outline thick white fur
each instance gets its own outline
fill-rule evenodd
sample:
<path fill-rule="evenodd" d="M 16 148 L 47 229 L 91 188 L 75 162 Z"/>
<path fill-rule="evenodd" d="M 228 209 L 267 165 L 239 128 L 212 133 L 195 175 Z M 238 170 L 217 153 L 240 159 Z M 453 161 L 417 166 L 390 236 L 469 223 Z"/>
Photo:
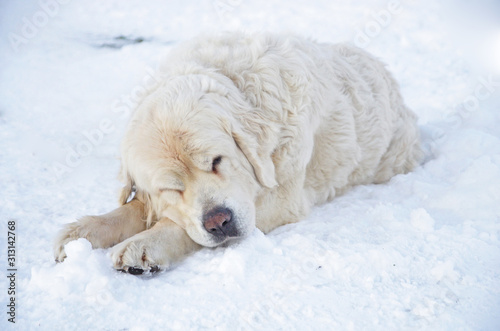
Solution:
<path fill-rule="evenodd" d="M 163 64 L 160 74 L 161 83 L 153 88 L 139 105 L 132 119 L 122 144 L 122 172 L 126 185 L 122 193 L 122 206 L 111 214 L 99 217 L 87 218 L 67 226 L 56 241 L 55 249 L 56 259 L 64 259 L 64 244 L 79 237 L 86 237 L 96 247 L 109 247 L 124 240 L 113 248 L 112 259 L 117 269 L 164 267 L 202 246 L 214 246 L 220 244 L 203 228 L 202 217 L 210 208 L 221 205 L 232 209 L 240 236 L 248 234 L 256 226 L 264 232 L 305 217 L 312 206 L 329 201 L 354 185 L 385 182 L 396 174 L 407 173 L 418 164 L 421 154 L 416 117 L 404 104 L 397 84 L 381 62 L 358 48 L 344 44 L 321 44 L 294 36 L 228 34 L 223 36 L 199 38 L 174 49 Z M 223 160 L 212 170 L 212 160 L 221 155 Z M 126 203 L 135 188 L 136 193 L 133 201 Z"/>

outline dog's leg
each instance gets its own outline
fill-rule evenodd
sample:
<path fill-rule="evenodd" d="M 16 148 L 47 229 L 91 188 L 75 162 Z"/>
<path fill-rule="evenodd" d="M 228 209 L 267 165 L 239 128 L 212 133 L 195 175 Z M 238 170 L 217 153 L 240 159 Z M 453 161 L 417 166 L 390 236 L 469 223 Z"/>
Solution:
<path fill-rule="evenodd" d="M 86 216 L 75 222 L 66 225 L 59 233 L 54 244 L 54 255 L 56 261 L 61 262 L 65 259 L 66 255 L 63 247 L 69 242 L 81 238 L 89 240 L 93 248 L 108 248 L 146 229 L 146 225 L 144 211 L 144 204 L 138 200 L 134 199 L 128 203 L 118 208 L 107 214 L 99 216 Z"/>
<path fill-rule="evenodd" d="M 155 271 L 168 268 L 172 263 L 201 248 L 201 246 L 194 242 L 182 228 L 167 218 L 162 218 L 153 227 L 134 236 L 118 244 L 112 248 L 111 258 L 115 269 L 126 271 L 132 274 L 141 274 L 145 271 Z"/>

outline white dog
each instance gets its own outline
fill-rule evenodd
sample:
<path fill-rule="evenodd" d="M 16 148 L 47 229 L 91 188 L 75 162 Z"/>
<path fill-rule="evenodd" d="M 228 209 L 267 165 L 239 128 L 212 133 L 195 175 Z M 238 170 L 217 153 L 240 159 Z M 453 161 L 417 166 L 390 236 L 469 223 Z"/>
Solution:
<path fill-rule="evenodd" d="M 418 164 L 421 154 L 416 117 L 404 104 L 397 84 L 381 62 L 358 48 L 343 44 L 321 44 L 294 36 L 228 34 L 212 38 L 199 38 L 172 51 L 160 71 L 161 83 L 151 89 L 135 110 L 122 144 L 122 175 L 126 184 L 121 193 L 121 207 L 103 216 L 88 216 L 66 226 L 55 242 L 55 259 L 61 261 L 65 258 L 64 245 L 78 238 L 87 238 L 95 249 L 114 246 L 111 255 L 115 268 L 133 273 L 168 267 L 172 263 L 203 246 L 214 247 L 231 239 L 244 237 L 256 227 L 266 233 L 281 225 L 297 221 L 305 217 L 313 206 L 329 201 L 354 185 L 385 182 L 394 175 L 408 172 Z"/>

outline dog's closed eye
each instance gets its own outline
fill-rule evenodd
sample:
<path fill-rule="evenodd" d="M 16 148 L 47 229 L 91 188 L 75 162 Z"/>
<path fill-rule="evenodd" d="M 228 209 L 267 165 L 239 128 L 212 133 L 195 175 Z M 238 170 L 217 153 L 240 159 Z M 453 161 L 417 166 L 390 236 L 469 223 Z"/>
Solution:
<path fill-rule="evenodd" d="M 212 172 L 217 173 L 217 168 L 219 164 L 220 164 L 222 160 L 222 156 L 218 156 L 214 158 L 212 162 Z"/>

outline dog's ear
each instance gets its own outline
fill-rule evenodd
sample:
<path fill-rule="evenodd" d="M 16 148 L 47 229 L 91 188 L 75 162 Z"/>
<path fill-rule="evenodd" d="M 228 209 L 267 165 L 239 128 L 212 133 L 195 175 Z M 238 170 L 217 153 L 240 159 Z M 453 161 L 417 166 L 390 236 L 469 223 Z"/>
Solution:
<path fill-rule="evenodd" d="M 259 155 L 259 147 L 257 141 L 244 131 L 233 126 L 232 131 L 232 136 L 237 145 L 244 154 L 252 166 L 256 177 L 262 186 L 269 188 L 272 188 L 278 185 L 278 184 L 275 178 L 275 168 L 270 155 Z"/>
<path fill-rule="evenodd" d="M 223 118 L 222 122 L 226 130 L 230 131 L 233 138 L 237 145 L 244 154 L 252 166 L 256 177 L 262 186 L 272 188 L 278 185 L 275 176 L 275 168 L 272 160 L 270 151 L 259 143 L 258 139 L 251 134 L 246 133 L 241 123 Z M 241 111 L 241 114 L 248 113 L 248 104 L 242 96 L 240 92 L 229 78 L 218 77 L 223 80 L 221 82 L 207 76 L 192 76 L 196 77 L 196 81 L 201 84 L 200 89 L 207 94 L 214 94 L 218 97 L 212 100 L 220 105 L 225 109 L 232 109 L 237 112 L 233 116 L 238 116 L 237 113 Z M 254 129 L 264 126 L 256 116 L 251 125 Z M 249 116 L 248 123 L 253 120 Z M 232 88 L 233 93 L 229 92 Z M 265 136 L 262 132 L 261 136 Z"/>

